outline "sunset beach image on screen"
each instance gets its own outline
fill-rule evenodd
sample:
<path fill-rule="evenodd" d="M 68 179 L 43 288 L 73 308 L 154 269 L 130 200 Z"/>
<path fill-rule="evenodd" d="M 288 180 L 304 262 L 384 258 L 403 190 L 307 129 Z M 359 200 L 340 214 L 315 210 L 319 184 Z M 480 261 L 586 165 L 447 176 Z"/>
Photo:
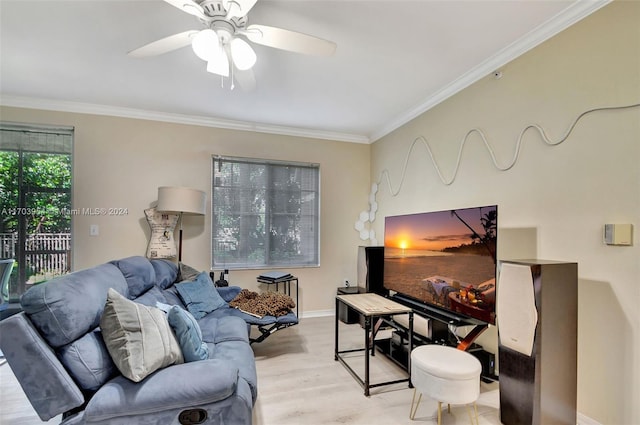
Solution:
<path fill-rule="evenodd" d="M 488 206 L 386 217 L 384 239 L 384 287 L 388 289 L 428 304 L 485 322 L 495 323 L 495 294 L 497 231 L 497 206 Z"/>

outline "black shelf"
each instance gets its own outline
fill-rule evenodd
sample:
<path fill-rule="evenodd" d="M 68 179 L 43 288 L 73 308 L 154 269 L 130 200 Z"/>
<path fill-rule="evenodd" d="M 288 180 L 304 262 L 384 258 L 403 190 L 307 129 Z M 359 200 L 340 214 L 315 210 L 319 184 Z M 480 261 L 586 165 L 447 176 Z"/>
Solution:
<path fill-rule="evenodd" d="M 391 338 L 387 338 L 375 340 L 374 345 L 377 350 L 405 370 L 408 370 L 408 363 L 409 357 L 408 346 L 408 331 L 396 322 L 392 326 L 394 330 Z M 466 351 L 478 358 L 482 365 L 481 380 L 486 383 L 497 382 L 500 378 L 494 374 L 495 358 L 491 353 L 484 351 L 483 347 L 474 343 Z M 456 346 L 455 340 L 440 338 L 436 340 L 430 339 L 414 333 L 413 347 L 415 348 L 422 345 L 433 344 L 451 346 Z M 389 319 L 383 320 L 388 323 Z"/>
<path fill-rule="evenodd" d="M 407 306 L 413 309 L 417 313 L 425 317 L 433 319 L 442 323 L 458 326 L 481 325 L 485 323 L 472 318 L 460 316 L 445 310 L 436 308 L 408 297 L 401 294 L 394 294 L 391 299 L 399 303 Z"/>
<path fill-rule="evenodd" d="M 405 352 L 401 346 L 396 346 L 393 340 L 392 342 L 392 338 L 386 338 L 386 339 L 375 340 L 375 348 L 381 353 L 387 357 L 405 370 L 408 370 L 408 356 L 406 350 Z"/>

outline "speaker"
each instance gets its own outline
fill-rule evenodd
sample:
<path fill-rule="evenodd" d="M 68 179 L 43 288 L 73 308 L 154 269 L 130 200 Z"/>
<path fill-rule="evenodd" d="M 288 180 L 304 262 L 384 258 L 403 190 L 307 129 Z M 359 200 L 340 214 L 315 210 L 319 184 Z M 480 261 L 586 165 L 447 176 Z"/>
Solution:
<path fill-rule="evenodd" d="M 516 261 L 501 261 L 497 292 L 496 308 L 499 340 L 499 366 L 500 420 L 505 425 L 575 425 L 577 418 L 577 264 L 540 260 L 520 260 Z"/>
<path fill-rule="evenodd" d="M 386 297 L 390 292 L 384 288 L 383 282 L 384 270 L 384 246 L 359 246 L 358 251 L 357 282 L 359 286 L 365 288 L 367 293 L 375 293 Z"/>
<path fill-rule="evenodd" d="M 500 295 L 496 301 L 496 311 L 500 318 L 500 342 L 503 346 L 528 356 L 532 355 L 536 327 L 538 322 L 538 317 L 535 299 L 533 277 L 529 266 L 510 263 L 502 263 L 500 274 L 501 281 L 506 282 L 500 289 Z"/>

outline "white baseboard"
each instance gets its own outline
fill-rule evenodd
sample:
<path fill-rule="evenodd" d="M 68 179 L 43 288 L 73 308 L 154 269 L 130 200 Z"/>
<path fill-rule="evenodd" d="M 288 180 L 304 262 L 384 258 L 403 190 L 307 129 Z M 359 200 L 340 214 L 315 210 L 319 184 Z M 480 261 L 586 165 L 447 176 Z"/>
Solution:
<path fill-rule="evenodd" d="M 577 425 L 604 425 L 597 421 L 579 412 L 577 412 Z"/>
<path fill-rule="evenodd" d="M 300 318 L 307 318 L 322 317 L 333 316 L 335 315 L 335 311 L 336 310 L 333 309 L 329 310 L 319 310 L 302 312 L 300 315 Z"/>

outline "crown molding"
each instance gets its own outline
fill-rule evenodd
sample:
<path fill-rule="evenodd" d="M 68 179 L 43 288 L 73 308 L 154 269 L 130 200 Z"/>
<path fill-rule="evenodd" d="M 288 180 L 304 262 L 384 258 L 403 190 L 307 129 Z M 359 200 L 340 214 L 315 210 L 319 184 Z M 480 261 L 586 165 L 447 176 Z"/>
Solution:
<path fill-rule="evenodd" d="M 401 115 L 390 121 L 369 136 L 372 143 L 378 140 L 474 83 L 569 27 L 603 7 L 613 0 L 577 0 L 559 13 L 534 29 L 521 38 L 487 59 L 474 68 L 457 78 L 429 97 L 425 101 Z"/>
<path fill-rule="evenodd" d="M 217 118 L 170 113 L 86 103 L 5 95 L 0 95 L 0 105 L 15 107 L 120 117 L 244 131 L 345 142 L 367 144 L 372 143 L 390 133 L 484 77 L 608 4 L 613 0 L 576 0 L 571 5 L 524 36 L 448 84 L 415 107 L 392 119 L 369 135 L 354 134 L 258 123 Z"/>
<path fill-rule="evenodd" d="M 57 100 L 6 95 L 1 95 L 0 100 L 0 105 L 12 107 L 36 109 L 65 112 L 109 116 L 164 122 L 234 130 L 255 132 L 345 142 L 366 144 L 371 143 L 367 136 L 362 135 L 274 125 L 199 116 L 170 113 L 96 104 Z"/>

